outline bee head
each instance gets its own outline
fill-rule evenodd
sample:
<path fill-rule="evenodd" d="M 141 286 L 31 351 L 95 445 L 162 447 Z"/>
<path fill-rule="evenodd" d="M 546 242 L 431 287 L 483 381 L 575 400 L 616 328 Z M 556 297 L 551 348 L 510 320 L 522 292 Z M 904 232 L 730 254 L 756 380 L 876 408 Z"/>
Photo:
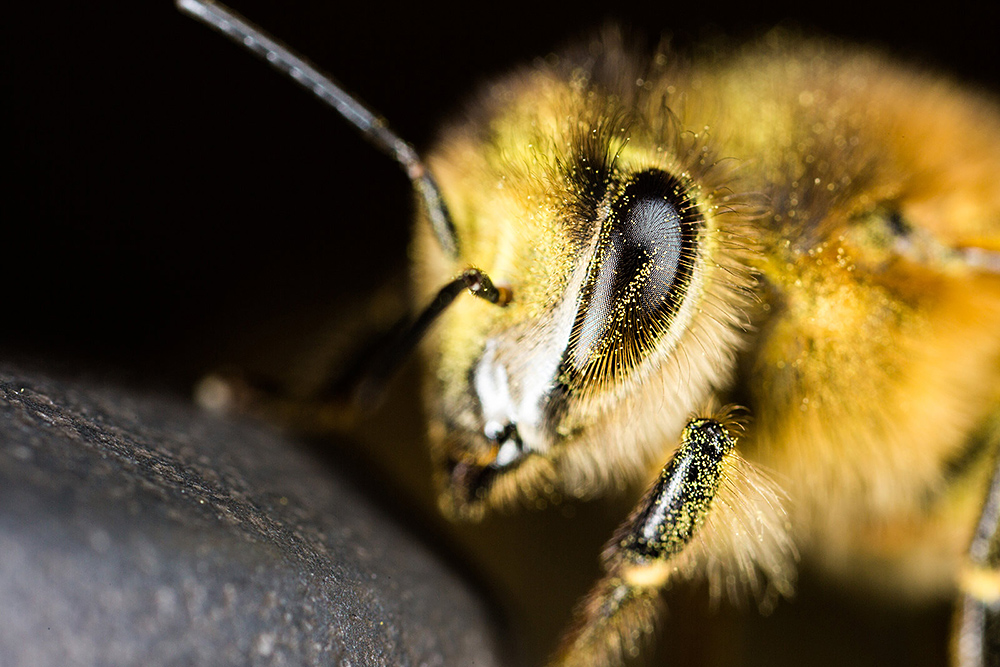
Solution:
<path fill-rule="evenodd" d="M 355 389 L 355 400 L 368 404 L 401 359 L 441 316 L 424 344 L 431 417 L 430 429 L 445 510 L 454 515 L 476 518 L 487 507 L 544 500 L 564 494 L 583 496 L 634 476 L 680 431 L 689 413 L 730 376 L 751 280 L 747 267 L 749 215 L 707 140 L 707 128 L 688 130 L 673 109 L 674 84 L 686 75 L 661 53 L 646 62 L 626 54 L 614 30 L 577 50 L 489 86 L 464 121 L 448 130 L 426 162 L 377 115 L 333 80 L 219 4 L 189 0 L 181 8 L 254 51 L 335 108 L 375 146 L 397 160 L 413 183 L 421 212 L 415 240 L 415 284 L 426 307 L 391 353 L 379 360 Z M 454 300 L 464 288 L 483 298 Z"/>
<path fill-rule="evenodd" d="M 639 66 L 606 42 L 602 58 L 552 62 L 491 86 L 465 122 L 451 128 L 427 161 L 453 218 L 455 253 L 447 252 L 426 220 L 418 224 L 415 283 L 431 289 L 473 264 L 511 291 L 514 299 L 503 309 L 475 298 L 455 301 L 425 344 L 434 453 L 446 512 L 476 518 L 487 506 L 542 503 L 564 495 L 586 496 L 611 482 L 623 484 L 649 461 L 665 437 L 673 437 L 714 387 L 728 380 L 740 342 L 746 296 L 752 281 L 746 267 L 748 213 L 743 201 L 730 190 L 730 172 L 712 153 L 705 131 L 689 132 L 671 108 L 670 90 L 648 86 Z M 660 57 L 650 67 L 668 67 Z"/>

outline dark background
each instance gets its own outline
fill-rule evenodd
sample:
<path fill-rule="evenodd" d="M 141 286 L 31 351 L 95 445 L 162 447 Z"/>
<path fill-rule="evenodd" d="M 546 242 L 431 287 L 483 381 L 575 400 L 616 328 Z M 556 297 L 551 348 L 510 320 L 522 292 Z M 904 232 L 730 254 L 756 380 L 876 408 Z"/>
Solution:
<path fill-rule="evenodd" d="M 285 330 L 304 326 L 404 262 L 410 204 L 407 182 L 395 165 L 371 149 L 331 111 L 232 44 L 178 13 L 168 2 L 76 3 L 23 3 L 5 12 L 3 86 L 6 111 L 3 188 L 1 348 L 121 367 L 184 388 L 210 367 L 269 349 Z M 337 77 L 392 121 L 400 133 L 419 147 L 431 142 L 435 129 L 483 79 L 550 50 L 610 19 L 634 28 L 654 42 L 660 31 L 670 31 L 680 48 L 719 33 L 745 38 L 779 22 L 884 47 L 913 61 L 956 73 L 961 79 L 996 90 L 1000 77 L 997 9 L 971 11 L 949 3 L 922 12 L 869 3 L 864 10 L 817 3 L 760 9 L 748 3 L 580 3 L 572 11 L 526 2 L 471 5 L 457 12 L 409 2 L 399 10 L 375 3 L 242 1 L 234 7 Z"/>

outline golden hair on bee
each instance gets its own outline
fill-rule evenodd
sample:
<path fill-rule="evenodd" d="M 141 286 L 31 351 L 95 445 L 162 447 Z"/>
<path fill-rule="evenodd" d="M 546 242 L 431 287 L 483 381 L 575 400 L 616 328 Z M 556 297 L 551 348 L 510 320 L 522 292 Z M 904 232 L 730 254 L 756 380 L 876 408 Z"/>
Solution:
<path fill-rule="evenodd" d="M 704 579 L 712 599 L 755 597 L 765 611 L 792 594 L 798 559 L 835 577 L 909 597 L 958 596 L 953 664 L 966 667 L 999 661 L 1000 584 L 1000 180 L 1000 110 L 995 100 L 872 51 L 776 30 L 752 45 L 683 59 L 664 45 L 652 54 L 633 54 L 614 30 L 487 84 L 423 158 L 341 87 L 228 13 L 225 29 L 320 95 L 405 168 L 418 196 L 412 275 L 419 313 L 370 386 L 377 386 L 419 340 L 430 445 L 441 509 L 452 519 L 478 520 L 489 512 L 647 488 L 604 550 L 604 575 L 585 599 L 551 665 L 619 665 L 645 648 L 657 620 L 663 591 L 681 581 Z M 209 1 L 182 0 L 184 5 L 221 11 Z M 741 416 L 713 407 L 725 403 L 743 405 Z"/>
<path fill-rule="evenodd" d="M 762 205 L 758 194 L 733 190 L 730 175 L 740 166 L 713 151 L 709 128 L 685 130 L 671 108 L 673 93 L 635 85 L 635 80 L 653 81 L 674 67 L 666 57 L 655 59 L 651 73 L 611 76 L 621 66 L 637 71 L 638 61 L 625 55 L 615 33 L 609 33 L 588 69 L 561 58 L 545 69 L 532 68 L 488 89 L 472 113 L 475 130 L 465 124 L 449 132 L 427 161 L 456 211 L 456 226 L 466 248 L 496 281 L 515 285 L 516 300 L 507 310 L 483 309 L 479 302 L 456 303 L 428 346 L 440 381 L 430 393 L 457 407 L 475 395 L 466 393 L 468 370 L 488 342 L 488 360 L 479 366 L 488 380 L 489 368 L 503 368 L 508 386 L 529 387 L 528 375 L 567 359 L 538 382 L 558 384 L 573 404 L 552 428 L 579 435 L 573 448 L 562 448 L 555 459 L 560 484 L 541 477 L 539 485 L 582 498 L 635 479 L 635 474 L 660 455 L 662 439 L 678 432 L 691 411 L 727 382 L 749 323 L 745 312 L 753 283 L 748 258 L 752 251 L 752 224 Z M 622 216 L 650 188 L 660 188 L 677 221 L 659 246 L 650 233 L 649 262 L 618 288 L 614 301 L 606 283 L 622 240 L 620 230 L 605 222 Z M 416 285 L 433 285 L 455 268 L 426 235 L 417 239 Z M 633 422 L 649 434 L 624 433 L 616 425 L 639 413 L 645 418 Z M 568 402 L 548 401 L 552 422 Z M 535 449 L 547 450 L 549 437 L 537 435 Z M 518 496 L 498 491 L 498 503 Z M 602 89 L 601 72 L 615 90 Z M 501 329 L 506 335 L 490 339 L 489 331 Z M 516 485 L 521 495 L 528 489 L 523 480 Z M 522 420 L 519 428 L 542 428 Z M 636 391 L 651 385 L 663 391 Z M 593 306 L 578 310 L 578 300 Z"/>

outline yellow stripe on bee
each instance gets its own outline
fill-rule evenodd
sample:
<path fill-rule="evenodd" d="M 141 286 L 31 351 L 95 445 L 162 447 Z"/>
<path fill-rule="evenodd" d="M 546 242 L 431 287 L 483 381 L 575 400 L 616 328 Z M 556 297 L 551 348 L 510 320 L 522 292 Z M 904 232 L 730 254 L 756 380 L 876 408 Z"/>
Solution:
<path fill-rule="evenodd" d="M 992 604 L 1000 601 L 1000 569 L 994 568 L 969 567 L 964 568 L 960 576 L 960 586 L 962 591 L 982 602 Z"/>

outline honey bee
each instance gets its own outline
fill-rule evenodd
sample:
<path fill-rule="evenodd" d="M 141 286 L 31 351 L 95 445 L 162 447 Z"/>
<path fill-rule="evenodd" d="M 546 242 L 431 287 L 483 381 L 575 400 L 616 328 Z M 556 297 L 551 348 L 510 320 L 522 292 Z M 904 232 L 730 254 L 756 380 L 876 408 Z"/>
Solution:
<path fill-rule="evenodd" d="M 600 556 L 604 574 L 583 602 L 550 665 L 620 665 L 643 651 L 658 622 L 663 591 L 686 579 L 703 581 L 713 599 L 753 597 L 765 608 L 793 592 L 800 557 L 837 576 L 922 596 L 957 595 L 952 656 L 963 667 L 1000 664 L 1000 154 L 1000 110 L 994 101 L 939 77 L 915 72 L 878 53 L 776 31 L 750 46 L 694 61 L 662 48 L 647 57 L 630 53 L 614 30 L 486 85 L 463 116 L 448 125 L 424 159 L 361 103 L 255 28 L 210 1 L 180 0 L 181 7 L 234 36 L 330 103 L 406 169 L 418 196 L 412 274 L 417 303 L 428 305 L 361 393 L 372 393 L 417 342 L 426 368 L 424 390 L 440 508 L 456 521 L 567 498 L 588 499 L 640 485 L 647 488 Z"/>

